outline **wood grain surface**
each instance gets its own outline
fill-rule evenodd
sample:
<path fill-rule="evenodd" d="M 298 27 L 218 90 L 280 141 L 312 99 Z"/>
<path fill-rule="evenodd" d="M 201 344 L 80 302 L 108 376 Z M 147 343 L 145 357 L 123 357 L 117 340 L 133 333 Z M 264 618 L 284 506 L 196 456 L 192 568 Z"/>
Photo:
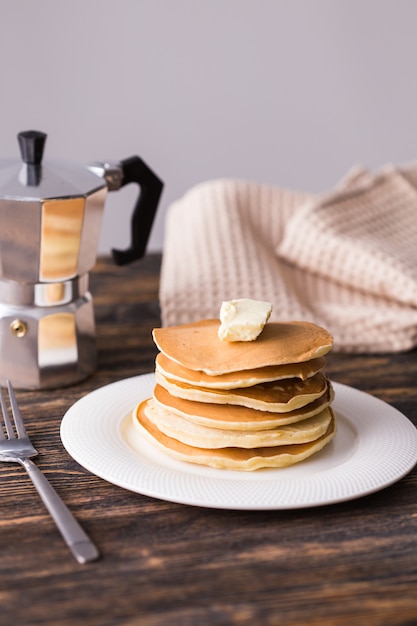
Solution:
<path fill-rule="evenodd" d="M 123 626 L 320 625 L 410 626 L 417 624 L 417 475 L 415 469 L 400 482 L 376 494 L 342 504 L 292 511 L 231 511 L 200 508 L 161 501 L 123 490 L 96 477 L 78 465 L 63 448 L 59 434 L 61 417 L 74 402 L 96 388 L 127 377 L 152 371 L 156 350 L 151 337 L 151 329 L 159 324 L 158 285 L 160 257 L 154 254 L 125 268 L 115 267 L 109 259 L 100 259 L 90 278 L 95 305 L 100 366 L 95 374 L 83 383 L 60 390 L 16 392 L 30 434 L 40 453 L 37 463 L 98 546 L 102 555 L 99 561 L 81 566 L 73 559 L 22 468 L 9 464 L 0 465 L 0 625 Z M 394 405 L 417 424 L 417 352 L 371 356 L 330 354 L 327 370 L 334 380 L 362 389 Z"/>

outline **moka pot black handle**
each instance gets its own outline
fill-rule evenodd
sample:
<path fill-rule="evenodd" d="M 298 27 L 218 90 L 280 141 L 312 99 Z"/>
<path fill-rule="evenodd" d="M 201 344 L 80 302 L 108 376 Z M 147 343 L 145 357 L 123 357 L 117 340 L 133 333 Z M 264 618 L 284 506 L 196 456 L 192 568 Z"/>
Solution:
<path fill-rule="evenodd" d="M 131 220 L 131 244 L 126 250 L 112 249 L 113 259 L 117 265 L 124 265 L 138 259 L 142 258 L 145 253 L 148 241 L 163 188 L 163 183 L 159 178 L 145 163 L 139 156 L 133 156 L 121 161 L 123 177 L 121 187 L 131 183 L 137 183 L 140 189 L 136 204 L 134 208 Z"/>

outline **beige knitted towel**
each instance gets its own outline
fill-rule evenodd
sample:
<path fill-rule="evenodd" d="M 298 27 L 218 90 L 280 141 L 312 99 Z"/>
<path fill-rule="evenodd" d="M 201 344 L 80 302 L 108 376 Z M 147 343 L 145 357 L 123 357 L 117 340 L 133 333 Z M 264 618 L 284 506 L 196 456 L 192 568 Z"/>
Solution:
<path fill-rule="evenodd" d="M 167 216 L 160 290 L 160 300 L 163 325 L 175 325 L 205 318 L 218 317 L 222 301 L 243 297 L 270 301 L 274 305 L 271 320 L 310 320 L 325 327 L 334 335 L 334 350 L 358 352 L 383 352 L 408 350 L 417 344 L 417 165 L 403 169 L 388 166 L 375 174 L 357 167 L 329 193 L 315 196 L 255 183 L 231 180 L 212 181 L 196 186 L 170 207 Z"/>

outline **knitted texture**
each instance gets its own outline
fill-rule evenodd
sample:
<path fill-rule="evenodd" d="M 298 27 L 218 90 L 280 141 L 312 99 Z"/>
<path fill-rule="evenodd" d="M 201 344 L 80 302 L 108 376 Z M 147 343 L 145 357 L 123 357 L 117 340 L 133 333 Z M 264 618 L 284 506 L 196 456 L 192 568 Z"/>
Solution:
<path fill-rule="evenodd" d="M 160 288 L 160 300 L 163 326 L 174 325 L 218 316 L 222 301 L 242 297 L 270 301 L 273 305 L 271 320 L 310 320 L 328 329 L 334 336 L 334 350 L 357 352 L 383 352 L 408 350 L 417 344 L 417 167 L 404 170 L 388 167 L 375 174 L 356 168 L 329 193 L 315 196 L 251 182 L 228 180 L 211 181 L 194 187 L 170 207 L 167 215 Z"/>

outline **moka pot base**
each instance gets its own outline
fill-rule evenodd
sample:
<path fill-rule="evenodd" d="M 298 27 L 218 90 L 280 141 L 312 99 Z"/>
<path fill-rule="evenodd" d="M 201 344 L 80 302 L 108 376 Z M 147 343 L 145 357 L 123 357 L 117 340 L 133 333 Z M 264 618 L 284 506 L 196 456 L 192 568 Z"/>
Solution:
<path fill-rule="evenodd" d="M 88 290 L 88 273 L 80 277 L 60 283 L 47 283 L 27 284 L 4 280 L 0 280 L 0 384 L 4 384 L 8 378 L 16 388 L 29 389 L 54 388 L 77 383 L 92 374 L 96 369 L 97 357 L 93 303 L 91 294 Z"/>

